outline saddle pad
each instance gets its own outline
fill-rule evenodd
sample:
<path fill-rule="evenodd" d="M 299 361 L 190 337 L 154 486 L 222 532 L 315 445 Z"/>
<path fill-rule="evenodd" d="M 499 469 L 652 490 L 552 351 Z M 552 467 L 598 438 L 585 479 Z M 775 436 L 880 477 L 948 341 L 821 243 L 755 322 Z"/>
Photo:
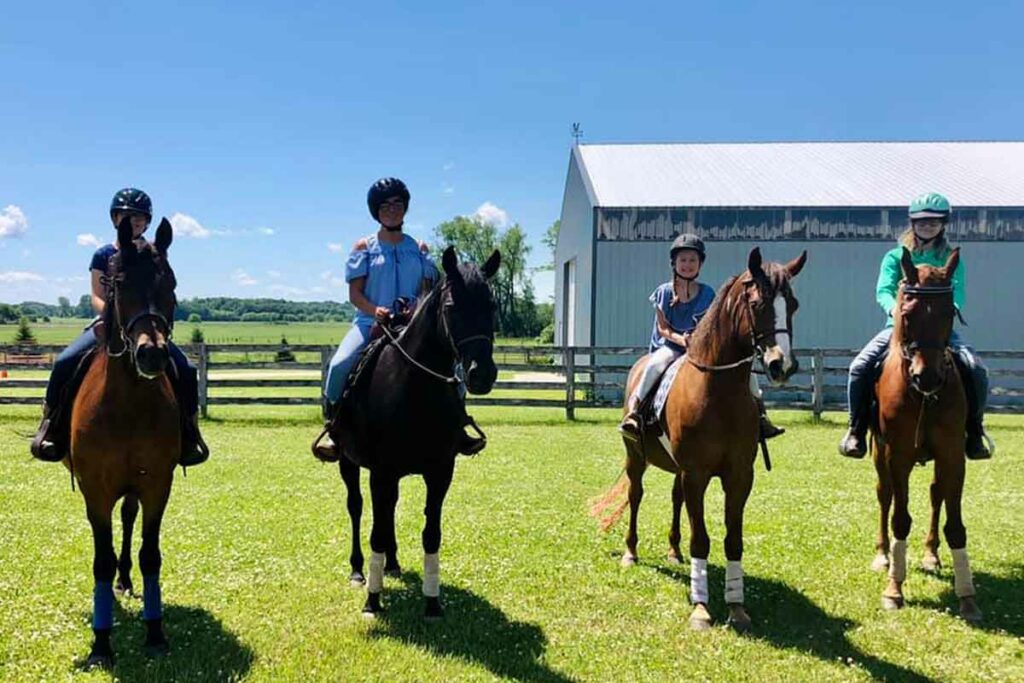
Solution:
<path fill-rule="evenodd" d="M 656 422 L 660 422 L 669 392 L 678 372 L 685 360 L 685 355 L 678 357 L 663 375 L 659 382 L 654 398 L 651 405 L 652 417 L 652 421 Z"/>

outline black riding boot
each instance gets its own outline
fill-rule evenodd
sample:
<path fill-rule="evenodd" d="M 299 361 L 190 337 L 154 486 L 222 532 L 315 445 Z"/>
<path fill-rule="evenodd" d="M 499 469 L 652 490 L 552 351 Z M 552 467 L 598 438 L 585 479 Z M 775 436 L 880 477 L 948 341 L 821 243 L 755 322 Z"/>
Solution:
<path fill-rule="evenodd" d="M 209 450 L 203 439 L 199 429 L 198 418 L 198 412 L 190 417 L 184 418 L 182 422 L 181 449 L 179 464 L 184 467 L 194 466 L 205 462 L 209 456 Z"/>
<path fill-rule="evenodd" d="M 767 414 L 765 405 L 763 399 L 759 397 L 755 397 L 755 401 L 758 407 L 759 413 L 759 420 L 760 438 L 767 440 L 784 434 L 786 430 L 773 424 Z"/>
<path fill-rule="evenodd" d="M 862 405 L 856 407 L 850 419 L 848 431 L 838 446 L 840 454 L 846 457 L 861 459 L 867 454 L 867 432 L 869 424 L 870 405 L 866 406 Z"/>
<path fill-rule="evenodd" d="M 44 405 L 44 411 L 42 420 L 37 432 L 30 445 L 30 450 L 33 456 L 37 459 L 49 462 L 60 462 L 67 456 L 66 432 L 60 419 L 59 411 L 53 410 L 48 405 Z"/>
<path fill-rule="evenodd" d="M 991 458 L 994 451 L 994 443 L 990 451 L 988 444 L 992 443 L 985 433 L 983 423 L 983 411 L 979 410 L 979 403 L 970 369 L 963 364 L 957 354 L 953 354 L 958 372 L 959 372 L 967 401 L 966 439 L 965 448 L 967 458 L 973 460 L 986 460 Z"/>

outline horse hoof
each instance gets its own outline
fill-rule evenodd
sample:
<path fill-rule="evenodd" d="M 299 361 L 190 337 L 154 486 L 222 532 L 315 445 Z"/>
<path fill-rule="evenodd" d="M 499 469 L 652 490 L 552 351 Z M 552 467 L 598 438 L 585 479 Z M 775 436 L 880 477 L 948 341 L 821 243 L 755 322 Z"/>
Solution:
<path fill-rule="evenodd" d="M 671 565 L 681 565 L 682 561 L 679 555 L 673 552 L 672 552 L 667 555 L 667 563 Z"/>
<path fill-rule="evenodd" d="M 882 608 L 888 611 L 898 610 L 904 607 L 904 599 L 901 597 L 882 596 L 881 600 Z"/>
<path fill-rule="evenodd" d="M 973 597 L 960 598 L 960 616 L 966 622 L 972 625 L 980 625 L 983 621 L 983 614 Z"/>
<path fill-rule="evenodd" d="M 168 654 L 170 649 L 169 644 L 166 640 L 144 644 L 143 648 L 144 654 L 148 657 L 159 657 Z"/>
<path fill-rule="evenodd" d="M 636 565 L 638 557 L 629 553 L 625 553 L 622 557 L 619 564 L 623 567 L 632 567 Z"/>
<path fill-rule="evenodd" d="M 114 588 L 115 595 L 119 597 L 136 597 L 134 592 L 132 583 L 128 581 L 123 582 L 119 581 Z"/>
<path fill-rule="evenodd" d="M 354 587 L 361 587 L 366 584 L 366 579 L 362 573 L 357 571 L 352 571 L 349 578 L 350 582 L 350 585 Z"/>
<path fill-rule="evenodd" d="M 85 667 L 87 670 L 92 669 L 98 669 L 109 670 L 113 668 L 114 660 L 113 654 L 90 654 L 86 662 Z"/>
<path fill-rule="evenodd" d="M 368 619 L 373 619 L 384 612 L 381 603 L 381 593 L 368 593 L 367 601 L 362 610 L 363 616 Z"/>
<path fill-rule="evenodd" d="M 443 607 L 438 597 L 428 597 L 426 600 L 424 616 L 425 621 L 430 622 L 437 622 L 443 619 L 444 613 Z"/>
<path fill-rule="evenodd" d="M 745 634 L 750 632 L 752 625 L 751 619 L 743 610 L 738 611 L 730 614 L 727 620 L 727 626 L 739 634 Z"/>
<path fill-rule="evenodd" d="M 388 568 L 389 567 L 385 567 L 384 572 L 384 577 L 397 578 L 401 578 L 402 574 L 402 571 L 400 567 L 396 565 L 396 566 Z"/>
<path fill-rule="evenodd" d="M 889 559 L 885 554 L 879 553 L 874 559 L 871 564 L 871 570 L 875 572 L 883 572 L 888 570 L 889 566 Z"/>
<path fill-rule="evenodd" d="M 699 604 L 694 607 L 689 619 L 689 623 L 691 630 L 698 631 L 705 631 L 711 629 L 713 624 L 711 616 L 704 605 Z"/>
<path fill-rule="evenodd" d="M 937 574 L 941 567 L 941 563 L 939 557 L 935 554 L 928 553 L 924 556 L 921 563 L 921 568 L 925 573 L 932 574 Z"/>

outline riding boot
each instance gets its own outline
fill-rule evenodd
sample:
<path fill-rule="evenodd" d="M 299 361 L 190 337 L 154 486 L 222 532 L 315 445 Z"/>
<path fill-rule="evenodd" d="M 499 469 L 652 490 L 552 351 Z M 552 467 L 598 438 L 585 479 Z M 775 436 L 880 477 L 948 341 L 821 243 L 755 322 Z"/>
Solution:
<path fill-rule="evenodd" d="M 30 445 L 31 454 L 37 459 L 49 462 L 58 462 L 63 460 L 67 454 L 66 438 L 62 438 L 65 431 L 61 419 L 60 411 L 51 409 L 49 405 L 44 405 L 44 411 L 42 420 L 37 432 Z"/>
<path fill-rule="evenodd" d="M 627 407 L 627 413 L 621 422 L 618 428 L 620 432 L 624 437 L 634 441 L 639 439 L 641 428 L 640 422 L 641 418 L 638 411 L 640 402 L 639 398 L 631 394 Z"/>
<path fill-rule="evenodd" d="M 184 467 L 199 465 L 207 460 L 209 456 L 209 450 L 200 432 L 198 421 L 198 412 L 189 418 L 185 418 L 182 422 L 181 449 L 179 464 Z"/>
<path fill-rule="evenodd" d="M 786 430 L 773 424 L 767 414 L 765 405 L 763 399 L 759 397 L 754 397 L 759 411 L 759 419 L 760 439 L 767 440 L 782 435 Z"/>
<path fill-rule="evenodd" d="M 954 354 L 955 365 L 960 374 L 966 397 L 968 413 L 966 423 L 966 441 L 965 445 L 966 457 L 971 460 L 986 460 L 991 458 L 995 449 L 995 445 L 985 432 L 983 424 L 983 410 L 979 409 L 977 393 L 971 371 L 960 359 L 958 355 Z"/>
<path fill-rule="evenodd" d="M 338 462 L 341 456 L 341 449 L 332 437 L 332 433 L 338 433 L 342 416 L 339 406 L 324 399 L 321 404 L 325 422 L 323 430 L 312 446 L 312 453 L 320 461 L 330 463 Z"/>
<path fill-rule="evenodd" d="M 487 441 L 486 437 L 476 424 L 472 417 L 464 413 L 463 422 L 462 426 L 463 430 L 460 434 L 457 449 L 458 454 L 470 456 L 477 454 L 486 447 Z M 464 431 L 467 426 L 478 432 L 479 436 L 473 436 Z"/>
<path fill-rule="evenodd" d="M 861 459 L 867 454 L 867 433 L 869 421 L 870 406 L 856 406 L 850 419 L 848 431 L 839 444 L 839 453 L 846 457 Z"/>

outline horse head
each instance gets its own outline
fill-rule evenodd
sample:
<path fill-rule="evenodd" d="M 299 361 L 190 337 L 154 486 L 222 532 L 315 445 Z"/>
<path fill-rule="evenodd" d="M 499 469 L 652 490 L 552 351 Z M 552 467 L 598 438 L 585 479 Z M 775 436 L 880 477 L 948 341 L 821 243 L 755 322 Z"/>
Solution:
<path fill-rule="evenodd" d="M 959 248 L 952 250 L 944 266 L 914 265 L 909 251 L 904 247 L 900 264 L 904 275 L 893 314 L 894 326 L 894 341 L 900 345 L 902 356 L 909 364 L 909 375 L 912 386 L 926 396 L 936 393 L 945 382 L 948 365 L 945 352 L 951 335 L 956 311 L 954 304 L 952 278 L 959 262 Z"/>
<path fill-rule="evenodd" d="M 118 251 L 110 261 L 104 282 L 106 290 L 104 315 L 108 337 L 107 350 L 114 357 L 130 351 L 133 364 L 141 378 L 153 379 L 163 374 L 169 359 L 168 341 L 171 335 L 176 298 L 175 294 L 176 280 L 167 258 L 167 251 L 173 239 L 173 230 L 166 218 L 161 219 L 153 244 L 141 239 L 134 241 L 130 220 L 126 216 L 118 226 Z M 116 342 L 120 342 L 120 349 L 114 351 Z"/>
<path fill-rule="evenodd" d="M 471 264 L 459 263 L 454 247 L 449 246 L 443 253 L 442 264 L 446 277 L 442 292 L 440 316 L 442 325 L 456 359 L 461 362 L 465 371 L 466 386 L 469 392 L 475 394 L 488 394 L 497 378 L 497 369 L 493 359 L 494 326 L 496 305 L 493 298 L 489 282 L 497 272 L 500 265 L 500 252 L 496 249 L 481 267 Z"/>
<path fill-rule="evenodd" d="M 799 364 L 793 353 L 792 342 L 793 336 L 792 319 L 799 306 L 790 282 L 802 270 L 807 258 L 806 251 L 785 265 L 777 263 L 763 263 L 759 247 L 754 247 L 748 255 L 748 271 L 740 278 L 750 315 L 746 324 L 749 328 L 747 332 L 753 340 L 755 351 L 760 355 L 768 377 L 774 384 L 781 385 L 799 370 Z"/>

